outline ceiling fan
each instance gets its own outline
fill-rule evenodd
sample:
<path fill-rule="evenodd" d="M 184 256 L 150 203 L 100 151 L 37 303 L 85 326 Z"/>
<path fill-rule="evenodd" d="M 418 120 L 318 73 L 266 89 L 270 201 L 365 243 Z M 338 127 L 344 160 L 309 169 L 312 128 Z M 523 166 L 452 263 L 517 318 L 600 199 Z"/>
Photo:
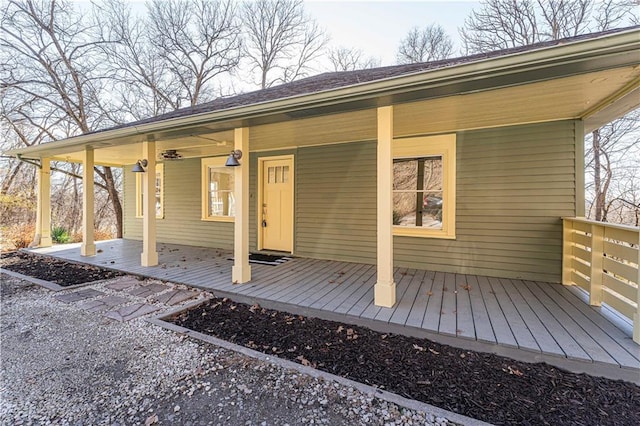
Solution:
<path fill-rule="evenodd" d="M 182 155 L 177 152 L 177 150 L 165 150 L 160 153 L 160 158 L 164 160 L 178 160 L 182 158 Z"/>

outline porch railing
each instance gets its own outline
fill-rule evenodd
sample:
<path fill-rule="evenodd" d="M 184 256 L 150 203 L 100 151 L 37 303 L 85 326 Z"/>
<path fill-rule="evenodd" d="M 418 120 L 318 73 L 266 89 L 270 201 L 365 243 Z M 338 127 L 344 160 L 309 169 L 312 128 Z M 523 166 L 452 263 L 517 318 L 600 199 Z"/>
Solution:
<path fill-rule="evenodd" d="M 563 218 L 563 271 L 562 280 L 564 285 L 577 285 L 589 293 L 589 303 L 593 306 L 599 306 L 604 302 L 633 322 L 633 340 L 640 345 L 640 228 L 593 221 L 580 218 Z"/>

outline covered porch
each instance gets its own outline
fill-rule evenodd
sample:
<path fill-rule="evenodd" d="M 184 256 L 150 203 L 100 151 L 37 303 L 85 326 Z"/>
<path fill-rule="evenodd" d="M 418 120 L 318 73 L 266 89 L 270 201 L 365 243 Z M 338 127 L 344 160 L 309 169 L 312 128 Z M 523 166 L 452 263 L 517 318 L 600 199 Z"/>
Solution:
<path fill-rule="evenodd" d="M 640 382 L 640 346 L 632 340 L 633 327 L 631 321 L 606 306 L 588 306 L 588 296 L 579 287 L 523 280 L 438 272 L 405 268 L 393 268 L 394 280 L 397 284 L 397 303 L 391 308 L 376 306 L 374 302 L 374 289 L 377 277 L 375 265 L 301 258 L 294 258 L 276 266 L 252 263 L 252 281 L 244 284 L 232 284 L 232 251 L 162 243 L 157 246 L 159 261 L 157 266 L 142 267 L 138 258 L 143 242 L 123 239 L 98 242 L 95 257 L 82 256 L 76 244 L 33 249 L 37 253 L 207 289 L 217 296 L 300 314 L 361 325 L 380 331 L 423 337 L 462 348 L 495 353 L 524 361 L 536 362 L 541 361 L 569 370 Z"/>

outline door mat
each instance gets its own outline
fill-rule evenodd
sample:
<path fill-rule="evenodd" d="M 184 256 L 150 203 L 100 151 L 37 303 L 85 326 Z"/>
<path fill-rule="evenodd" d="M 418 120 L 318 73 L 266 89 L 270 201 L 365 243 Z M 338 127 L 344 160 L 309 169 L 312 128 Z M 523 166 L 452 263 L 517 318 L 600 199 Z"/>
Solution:
<path fill-rule="evenodd" d="M 278 255 L 272 255 L 257 253 L 250 253 L 249 258 L 249 263 L 258 264 L 277 266 L 293 258 L 291 257 L 284 256 Z M 234 260 L 234 258 L 230 258 L 227 260 Z"/>

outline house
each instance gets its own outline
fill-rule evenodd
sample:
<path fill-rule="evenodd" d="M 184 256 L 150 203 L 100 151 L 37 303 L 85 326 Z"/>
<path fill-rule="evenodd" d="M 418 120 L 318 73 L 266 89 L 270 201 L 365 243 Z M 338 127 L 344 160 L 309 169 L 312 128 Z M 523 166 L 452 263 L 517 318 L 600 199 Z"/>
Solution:
<path fill-rule="evenodd" d="M 221 99 L 133 123 L 38 146 L 12 150 L 10 156 L 41 162 L 37 238 L 41 246 L 50 245 L 49 161 L 81 162 L 89 172 L 95 164 L 124 167 L 124 238 L 142 240 L 141 265 L 150 267 L 157 264 L 156 242 L 234 249 L 233 282 L 243 283 L 251 281 L 250 251 L 274 251 L 312 258 L 376 264 L 375 304 L 392 307 L 396 300 L 393 266 L 551 282 L 571 281 L 574 271 L 568 270 L 567 231 L 561 219 L 585 216 L 584 135 L 640 105 L 640 27 L 633 27 L 443 61 L 323 74 L 271 88 Z M 83 255 L 93 256 L 93 175 L 84 172 Z M 621 280 L 632 299 L 628 309 L 638 315 L 638 277 Z M 620 264 L 637 272 L 637 260 Z"/>

